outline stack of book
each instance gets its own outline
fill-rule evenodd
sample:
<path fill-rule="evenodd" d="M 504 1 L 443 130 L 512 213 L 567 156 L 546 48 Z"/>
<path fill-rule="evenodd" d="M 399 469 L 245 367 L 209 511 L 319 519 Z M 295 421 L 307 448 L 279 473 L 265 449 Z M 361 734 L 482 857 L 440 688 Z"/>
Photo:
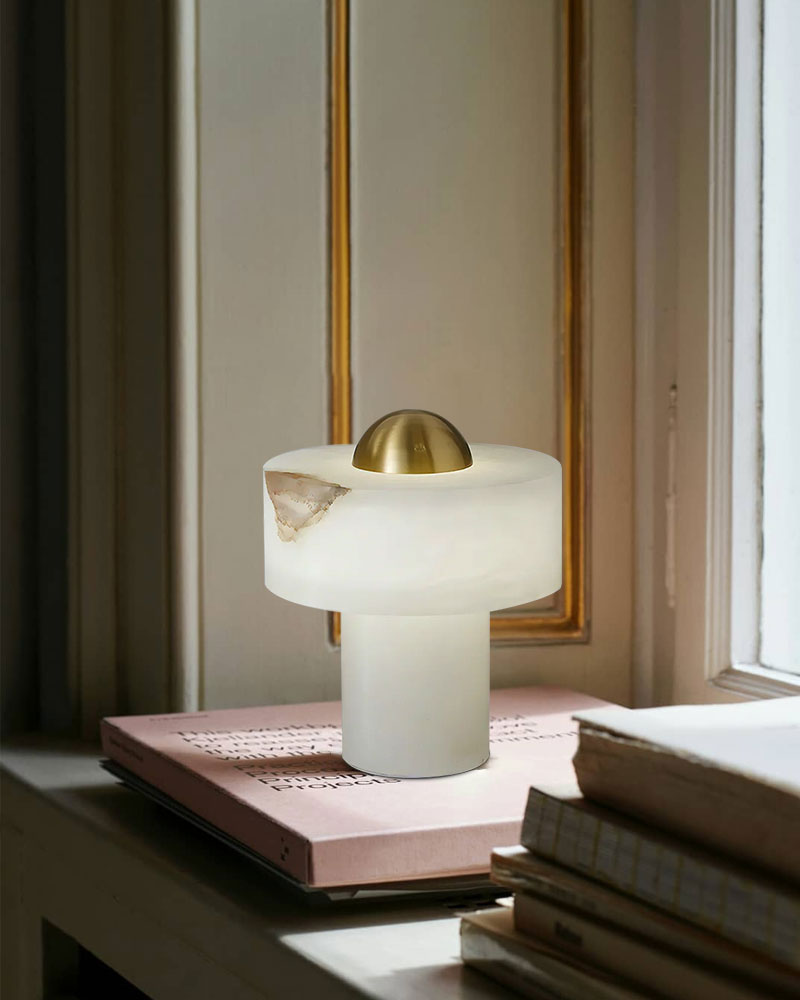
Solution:
<path fill-rule="evenodd" d="M 492 879 L 514 893 L 513 904 L 465 916 L 461 929 L 463 961 L 528 996 L 570 998 L 744 998 L 800 997 L 800 697 L 722 706 L 687 706 L 641 710 L 602 708 L 579 713 L 579 741 L 574 763 L 577 784 L 530 788 L 519 846 L 493 851 Z"/>

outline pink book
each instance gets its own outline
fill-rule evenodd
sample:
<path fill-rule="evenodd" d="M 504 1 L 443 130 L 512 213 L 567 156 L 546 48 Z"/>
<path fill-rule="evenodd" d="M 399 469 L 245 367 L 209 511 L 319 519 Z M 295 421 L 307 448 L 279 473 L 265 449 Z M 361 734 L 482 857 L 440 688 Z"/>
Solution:
<path fill-rule="evenodd" d="M 529 786 L 575 780 L 571 761 L 577 747 L 577 724 L 571 718 L 576 711 L 608 704 L 592 697 L 552 686 L 494 690 L 491 696 L 491 755 L 486 764 L 470 772 L 442 778 L 399 779 L 367 775 L 352 769 L 341 759 L 340 702 L 219 710 L 196 713 L 106 718 L 101 725 L 103 749 L 108 757 L 307 886 L 319 888 L 366 885 L 488 873 L 492 848 L 518 843 Z"/>

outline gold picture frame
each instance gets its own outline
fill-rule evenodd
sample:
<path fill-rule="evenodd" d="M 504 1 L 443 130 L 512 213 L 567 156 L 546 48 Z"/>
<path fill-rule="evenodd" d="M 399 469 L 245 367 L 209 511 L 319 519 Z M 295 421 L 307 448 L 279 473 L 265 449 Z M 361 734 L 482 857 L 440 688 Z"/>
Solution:
<path fill-rule="evenodd" d="M 491 616 L 491 640 L 511 644 L 584 642 L 588 640 L 587 581 L 588 462 L 584 236 L 586 196 L 586 34 L 585 0 L 561 0 L 560 26 L 561 50 L 561 169 L 560 180 L 562 247 L 561 274 L 561 427 L 563 482 L 563 583 L 552 609 L 499 612 Z M 349 0 L 330 0 L 330 249 L 329 442 L 335 444 L 352 443 L 350 162 L 349 33 Z M 340 614 L 329 614 L 330 641 L 340 643 Z"/>

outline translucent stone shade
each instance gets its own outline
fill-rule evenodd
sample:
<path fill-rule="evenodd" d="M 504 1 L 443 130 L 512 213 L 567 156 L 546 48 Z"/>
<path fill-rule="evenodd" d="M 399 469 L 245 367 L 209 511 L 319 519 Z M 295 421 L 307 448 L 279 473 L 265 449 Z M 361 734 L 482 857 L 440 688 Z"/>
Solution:
<path fill-rule="evenodd" d="M 264 464 L 265 584 L 273 593 L 295 603 L 348 613 L 386 615 L 461 615 L 515 606 L 555 592 L 561 585 L 561 466 L 553 457 L 526 449 L 495 445 L 471 445 L 473 466 L 455 471 L 418 476 L 373 472 L 352 467 L 352 445 L 314 447 L 279 455 Z"/>

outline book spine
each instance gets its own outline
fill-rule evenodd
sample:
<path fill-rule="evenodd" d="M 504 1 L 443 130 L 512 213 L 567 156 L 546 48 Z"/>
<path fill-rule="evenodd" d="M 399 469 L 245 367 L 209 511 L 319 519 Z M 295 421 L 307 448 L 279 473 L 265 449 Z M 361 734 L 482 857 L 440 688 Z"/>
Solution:
<path fill-rule="evenodd" d="M 604 973 L 599 976 L 578 966 L 567 955 L 559 955 L 542 946 L 532 946 L 521 936 L 510 937 L 502 933 L 495 933 L 464 916 L 460 925 L 460 954 L 463 962 L 523 996 L 547 1000 L 644 1000 L 643 995 L 637 991 L 608 981 L 610 977 Z"/>
<path fill-rule="evenodd" d="M 653 944 L 531 895 L 521 894 L 514 897 L 514 920 L 516 929 L 583 962 L 597 966 L 647 988 L 657 982 L 659 991 L 674 997 L 701 997 L 705 1000 L 757 1000 L 764 995 L 744 985 L 741 981 L 721 976 L 702 964 L 693 962 Z"/>
<path fill-rule="evenodd" d="M 166 756 L 158 753 L 104 720 L 101 724 L 101 738 L 104 754 L 224 832 L 258 853 L 281 870 L 303 882 L 308 882 L 310 869 L 308 843 L 296 833 L 276 823 L 269 817 L 229 794 L 221 787 Z"/>
<path fill-rule="evenodd" d="M 795 898 L 749 878 L 737 876 L 718 866 L 663 844 L 658 841 L 531 788 L 522 831 L 522 844 L 528 849 L 634 897 L 794 967 L 800 968 L 800 902 Z"/>
<path fill-rule="evenodd" d="M 768 956 L 743 948 L 702 928 L 687 922 L 536 856 L 530 855 L 524 870 L 508 865 L 502 855 L 493 854 L 491 872 L 493 881 L 512 890 L 517 900 L 526 894 L 542 898 L 556 905 L 567 907 L 603 924 L 610 924 L 680 953 L 705 965 L 715 966 L 729 976 L 741 976 L 771 989 L 770 996 L 800 996 L 800 973 L 776 962 Z"/>

